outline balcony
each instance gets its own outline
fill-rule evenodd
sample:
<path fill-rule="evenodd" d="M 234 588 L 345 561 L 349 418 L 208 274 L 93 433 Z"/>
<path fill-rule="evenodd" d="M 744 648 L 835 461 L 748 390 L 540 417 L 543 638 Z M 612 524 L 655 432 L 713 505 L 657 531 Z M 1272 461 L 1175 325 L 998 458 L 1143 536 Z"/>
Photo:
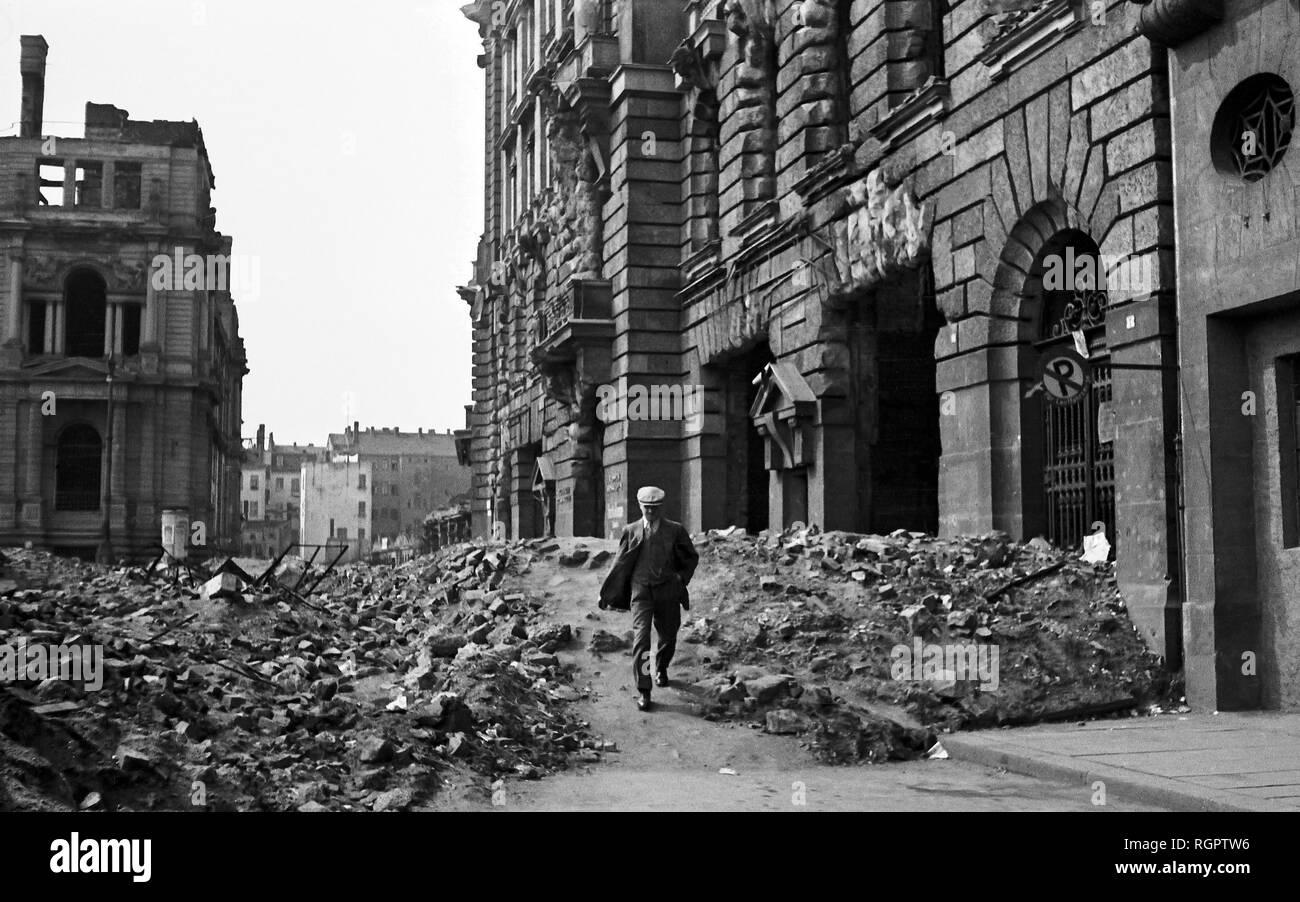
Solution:
<path fill-rule="evenodd" d="M 600 341 L 609 342 L 613 336 L 612 305 L 612 289 L 609 281 L 572 280 L 560 295 L 547 301 L 539 312 L 537 328 L 538 351 L 548 356 L 570 357 L 577 346 Z"/>

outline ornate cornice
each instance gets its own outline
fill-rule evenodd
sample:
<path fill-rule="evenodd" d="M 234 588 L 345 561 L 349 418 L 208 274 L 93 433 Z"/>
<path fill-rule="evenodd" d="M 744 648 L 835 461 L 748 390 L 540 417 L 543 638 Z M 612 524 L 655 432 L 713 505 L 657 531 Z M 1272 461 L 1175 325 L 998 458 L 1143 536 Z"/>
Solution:
<path fill-rule="evenodd" d="M 871 134 L 882 142 L 886 151 L 898 146 L 946 113 L 950 94 L 948 81 L 931 76 L 927 82 L 906 98 L 871 128 Z"/>
<path fill-rule="evenodd" d="M 979 58 L 988 68 L 991 79 L 996 80 L 1005 77 L 1014 69 L 1033 60 L 1062 39 L 1082 29 L 1085 21 L 1081 14 L 1082 7 L 1079 0 L 1051 0 L 1038 9 L 1009 24 L 1011 30 L 999 34 L 999 24 L 991 19 L 987 21 L 988 41 Z"/>

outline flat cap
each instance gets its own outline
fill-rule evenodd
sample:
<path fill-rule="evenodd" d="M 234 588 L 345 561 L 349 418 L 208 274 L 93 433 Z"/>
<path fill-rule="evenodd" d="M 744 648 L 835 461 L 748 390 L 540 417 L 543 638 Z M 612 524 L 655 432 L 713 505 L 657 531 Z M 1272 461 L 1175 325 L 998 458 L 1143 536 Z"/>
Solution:
<path fill-rule="evenodd" d="M 639 489 L 637 495 L 637 502 L 643 504 L 662 504 L 666 495 L 662 489 L 652 486 L 646 486 Z"/>

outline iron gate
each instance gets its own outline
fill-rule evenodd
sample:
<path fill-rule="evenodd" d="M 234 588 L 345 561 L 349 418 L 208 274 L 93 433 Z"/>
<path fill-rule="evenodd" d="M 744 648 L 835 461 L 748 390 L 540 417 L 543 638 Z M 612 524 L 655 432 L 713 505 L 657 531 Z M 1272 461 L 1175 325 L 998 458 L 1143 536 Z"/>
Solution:
<path fill-rule="evenodd" d="M 1091 373 L 1086 390 L 1069 402 L 1044 402 L 1044 486 L 1048 540 L 1062 548 L 1078 548 L 1096 520 L 1105 523 L 1108 541 L 1115 546 L 1114 461 L 1113 442 L 1098 441 L 1098 412 L 1102 403 L 1112 400 L 1112 378 L 1108 358 L 1091 359 Z"/>

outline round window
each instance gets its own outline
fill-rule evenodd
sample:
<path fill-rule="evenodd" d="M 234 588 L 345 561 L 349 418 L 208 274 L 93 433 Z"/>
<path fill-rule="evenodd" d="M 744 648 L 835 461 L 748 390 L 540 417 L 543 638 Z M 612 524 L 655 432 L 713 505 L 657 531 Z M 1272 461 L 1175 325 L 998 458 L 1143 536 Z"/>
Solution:
<path fill-rule="evenodd" d="M 1253 182 L 1262 179 L 1281 161 L 1289 145 L 1295 124 L 1295 102 L 1293 93 L 1285 80 L 1271 73 L 1261 73 L 1244 80 L 1227 95 L 1217 112 L 1211 135 L 1212 158 L 1217 171 Z"/>

